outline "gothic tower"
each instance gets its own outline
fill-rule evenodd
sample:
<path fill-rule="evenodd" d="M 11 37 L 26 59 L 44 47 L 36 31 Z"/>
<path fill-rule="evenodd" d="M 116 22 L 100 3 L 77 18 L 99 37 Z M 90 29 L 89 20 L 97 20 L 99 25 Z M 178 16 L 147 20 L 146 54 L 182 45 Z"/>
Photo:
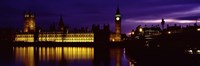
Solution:
<path fill-rule="evenodd" d="M 115 32 L 116 36 L 115 37 L 115 41 L 121 41 L 121 19 L 120 10 L 118 6 L 116 11 L 115 18 Z"/>
<path fill-rule="evenodd" d="M 59 31 L 63 32 L 64 30 L 64 23 L 62 17 L 63 16 L 60 16 L 59 29 Z"/>
<path fill-rule="evenodd" d="M 35 32 L 35 17 L 33 13 L 29 11 L 30 12 L 26 12 L 24 16 L 24 32 L 30 32 L 28 33 L 32 32 Z"/>

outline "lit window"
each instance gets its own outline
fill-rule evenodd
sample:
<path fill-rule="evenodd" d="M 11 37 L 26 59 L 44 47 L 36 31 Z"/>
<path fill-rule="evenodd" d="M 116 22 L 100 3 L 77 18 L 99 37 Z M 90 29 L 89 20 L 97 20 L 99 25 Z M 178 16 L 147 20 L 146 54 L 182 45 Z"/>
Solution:
<path fill-rule="evenodd" d="M 200 50 L 195 51 L 198 53 L 196 54 L 200 54 Z"/>
<path fill-rule="evenodd" d="M 193 51 L 191 50 L 187 50 L 187 51 L 189 54 L 193 54 Z"/>

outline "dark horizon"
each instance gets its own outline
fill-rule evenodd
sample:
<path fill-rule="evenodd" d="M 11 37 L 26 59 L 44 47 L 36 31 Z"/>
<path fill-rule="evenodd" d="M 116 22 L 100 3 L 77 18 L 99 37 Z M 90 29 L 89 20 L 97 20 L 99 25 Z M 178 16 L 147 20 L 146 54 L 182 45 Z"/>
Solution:
<path fill-rule="evenodd" d="M 0 8 L 2 9 L 0 12 L 1 16 L 1 27 L 11 27 L 19 29 L 21 29 L 22 31 L 24 19 L 23 17 L 26 10 L 30 10 L 35 13 L 36 17 L 36 25 L 41 27 L 44 29 L 49 29 L 47 28 L 51 25 L 50 24 L 54 23 L 58 24 L 59 20 L 59 16 L 63 16 L 63 20 L 65 24 L 70 26 L 71 28 L 90 27 L 91 29 L 92 24 L 99 24 L 101 25 L 106 24 L 110 24 L 110 30 L 114 32 L 114 19 L 115 13 L 117 6 L 117 0 L 113 0 L 109 1 L 105 0 L 98 1 L 86 0 L 87 1 L 78 0 L 74 1 L 74 0 L 67 1 L 63 0 L 57 1 L 41 1 L 37 0 L 31 1 L 14 1 L 2 0 Z M 162 18 L 164 18 L 166 22 L 166 24 L 172 24 L 177 23 L 177 25 L 181 24 L 182 25 L 186 25 L 190 24 L 190 25 L 196 22 L 196 19 L 200 17 L 200 1 L 196 0 L 190 0 L 186 1 L 178 0 L 148 0 L 138 0 L 134 1 L 130 0 L 125 1 L 119 0 L 119 6 L 122 17 L 122 33 L 127 33 L 131 31 L 131 29 L 135 29 L 138 25 L 142 25 L 143 26 L 146 24 L 150 26 L 153 24 L 155 25 L 160 24 Z"/>

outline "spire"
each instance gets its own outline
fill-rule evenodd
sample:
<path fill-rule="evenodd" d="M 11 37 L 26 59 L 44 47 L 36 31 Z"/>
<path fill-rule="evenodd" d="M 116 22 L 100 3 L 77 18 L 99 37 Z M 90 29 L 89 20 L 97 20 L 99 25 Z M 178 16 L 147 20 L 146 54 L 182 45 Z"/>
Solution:
<path fill-rule="evenodd" d="M 119 4 L 119 0 L 117 0 L 117 7 L 116 14 L 120 14 Z"/>
<path fill-rule="evenodd" d="M 62 16 L 60 16 L 59 29 L 61 31 L 65 30 L 64 29 L 64 25 Z"/>
<path fill-rule="evenodd" d="M 163 17 L 162 20 L 163 24 L 165 22 Z"/>
<path fill-rule="evenodd" d="M 119 4 L 118 6 L 117 4 L 117 7 L 116 14 L 120 14 Z"/>
<path fill-rule="evenodd" d="M 162 18 L 161 25 L 162 25 L 162 29 L 164 29 L 164 25 L 165 23 L 164 18 Z"/>
<path fill-rule="evenodd" d="M 161 23 L 162 25 L 165 24 L 164 18 L 162 18 L 162 22 Z"/>

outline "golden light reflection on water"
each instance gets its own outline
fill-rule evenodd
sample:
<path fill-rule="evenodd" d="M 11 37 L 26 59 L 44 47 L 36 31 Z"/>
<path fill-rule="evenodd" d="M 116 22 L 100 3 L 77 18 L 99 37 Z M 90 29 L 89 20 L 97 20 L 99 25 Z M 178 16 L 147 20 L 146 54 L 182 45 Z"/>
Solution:
<path fill-rule="evenodd" d="M 23 66 L 34 66 L 34 47 L 16 47 L 14 48 L 15 54 L 15 59 L 19 62 L 23 63 Z"/>
<path fill-rule="evenodd" d="M 94 58 L 94 48 L 90 47 L 39 47 L 39 60 L 42 61 L 57 60 L 55 61 L 68 60 L 93 60 Z"/>
<path fill-rule="evenodd" d="M 110 54 L 111 58 L 115 58 L 116 66 L 121 66 L 121 52 L 122 54 L 121 49 L 117 48 L 119 49 L 114 48 L 116 49 L 110 49 Z"/>
<path fill-rule="evenodd" d="M 75 63 L 76 64 L 77 60 L 81 62 L 85 61 L 89 61 L 89 63 L 93 63 L 91 62 L 95 59 L 94 56 L 94 48 L 92 47 L 13 47 L 13 50 L 15 54 L 15 62 L 19 64 L 19 63 L 24 65 L 21 66 L 35 66 L 35 64 L 39 62 L 39 63 L 45 61 L 49 62 L 54 61 L 63 62 L 65 63 L 67 61 L 71 61 Z M 124 63 L 126 63 L 131 66 L 134 66 L 134 64 L 129 61 L 122 56 L 125 54 L 121 54 L 124 52 L 120 50 L 122 49 L 108 49 L 110 50 L 109 52 L 110 54 L 109 58 L 114 60 L 109 60 L 113 62 L 114 62 L 114 66 L 124 66 Z M 128 61 L 125 61 L 123 60 L 127 60 Z M 102 58 L 104 58 L 103 56 Z M 74 62 L 75 60 L 76 62 Z"/>
<path fill-rule="evenodd" d="M 19 63 L 23 64 L 23 66 L 35 66 L 34 63 L 35 65 L 35 60 L 38 58 L 39 61 L 60 61 L 65 60 L 69 61 L 78 60 L 91 60 L 91 62 L 94 58 L 94 48 L 90 47 L 13 47 L 13 51 L 15 52 L 15 60 L 18 64 Z"/>
<path fill-rule="evenodd" d="M 42 61 L 55 60 L 57 61 L 62 59 L 62 47 L 39 47 L 39 60 Z"/>
<path fill-rule="evenodd" d="M 64 52 L 64 58 L 67 60 L 93 60 L 94 58 L 94 49 L 93 48 L 89 48 L 75 47 L 65 47 L 63 48 Z"/>

